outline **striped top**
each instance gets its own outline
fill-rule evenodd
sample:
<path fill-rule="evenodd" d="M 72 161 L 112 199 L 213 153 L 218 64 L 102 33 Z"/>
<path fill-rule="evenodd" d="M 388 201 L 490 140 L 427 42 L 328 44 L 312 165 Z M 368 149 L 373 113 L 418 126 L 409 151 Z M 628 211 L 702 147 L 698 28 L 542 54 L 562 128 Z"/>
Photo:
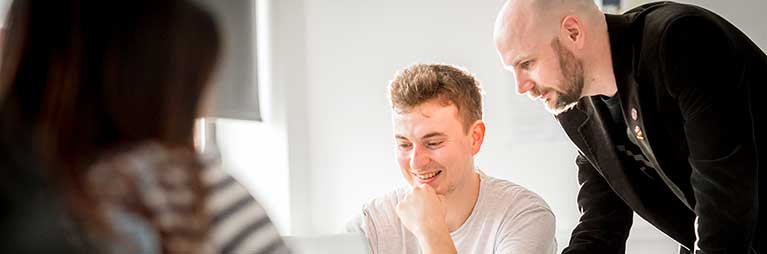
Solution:
<path fill-rule="evenodd" d="M 106 213 L 118 240 L 109 242 L 105 248 L 111 253 L 290 253 L 263 209 L 242 185 L 215 164 L 200 163 L 200 157 L 188 151 L 178 151 L 153 143 L 147 143 L 95 163 L 89 174 L 89 181 L 103 202 Z M 194 187 L 202 186 L 207 194 L 204 207 L 196 207 L 195 197 L 201 192 Z M 200 184 L 193 184 L 196 179 L 190 176 L 190 170 L 202 169 Z"/>
<path fill-rule="evenodd" d="M 212 240 L 219 253 L 291 253 L 280 237 L 278 232 L 271 222 L 264 209 L 249 193 L 247 189 L 236 181 L 233 177 L 216 167 L 209 167 L 202 174 L 203 181 L 208 188 L 207 208 L 211 217 L 211 232 Z"/>

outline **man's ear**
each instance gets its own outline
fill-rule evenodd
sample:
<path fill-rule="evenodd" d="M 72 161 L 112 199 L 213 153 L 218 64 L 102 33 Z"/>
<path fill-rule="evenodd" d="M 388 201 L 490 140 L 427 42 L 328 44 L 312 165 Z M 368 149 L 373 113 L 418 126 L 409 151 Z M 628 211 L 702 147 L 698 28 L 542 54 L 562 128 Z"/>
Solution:
<path fill-rule="evenodd" d="M 472 147 L 472 155 L 476 155 L 479 152 L 484 140 L 484 139 L 486 128 L 484 121 L 480 120 L 478 120 L 469 128 L 469 133 L 471 137 Z"/>
<path fill-rule="evenodd" d="M 573 44 L 578 49 L 582 49 L 585 44 L 586 32 L 585 34 L 584 23 L 577 16 L 569 15 L 563 18 L 561 25 L 562 38 L 563 38 L 568 42 Z"/>

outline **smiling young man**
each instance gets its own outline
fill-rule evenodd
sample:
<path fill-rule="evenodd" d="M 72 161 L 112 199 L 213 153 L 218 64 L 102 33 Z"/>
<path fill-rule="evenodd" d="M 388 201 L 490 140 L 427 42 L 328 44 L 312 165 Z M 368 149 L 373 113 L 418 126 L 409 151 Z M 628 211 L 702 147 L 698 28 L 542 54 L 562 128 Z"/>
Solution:
<path fill-rule="evenodd" d="M 418 64 L 397 73 L 390 85 L 390 96 L 396 146 L 396 157 L 402 174 L 411 187 L 399 188 L 385 195 L 367 202 L 363 207 L 362 214 L 348 225 L 348 230 L 363 233 L 368 240 L 373 253 L 552 253 L 556 250 L 554 216 L 545 202 L 538 195 L 516 184 L 488 176 L 475 167 L 474 157 L 479 151 L 485 136 L 485 124 L 482 120 L 482 94 L 480 85 L 469 72 L 450 65 L 428 65 Z"/>

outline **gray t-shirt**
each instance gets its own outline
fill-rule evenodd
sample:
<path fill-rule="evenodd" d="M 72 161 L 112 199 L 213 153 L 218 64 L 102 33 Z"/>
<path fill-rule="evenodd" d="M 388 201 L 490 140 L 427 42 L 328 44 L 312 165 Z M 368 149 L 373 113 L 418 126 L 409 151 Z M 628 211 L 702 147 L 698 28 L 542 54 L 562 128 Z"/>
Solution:
<path fill-rule="evenodd" d="M 475 207 L 466 221 L 456 230 L 450 233 L 459 253 L 499 253 L 550 254 L 556 252 L 555 227 L 555 217 L 544 200 L 536 194 L 523 187 L 505 180 L 494 178 L 480 172 L 480 190 Z M 410 187 L 402 187 L 381 197 L 369 201 L 363 207 L 362 214 L 347 224 L 346 231 L 351 232 L 359 232 L 368 239 L 372 253 L 376 254 L 399 253 L 421 253 L 416 237 L 404 227 L 396 214 L 395 209 L 398 203 L 410 191 Z"/>

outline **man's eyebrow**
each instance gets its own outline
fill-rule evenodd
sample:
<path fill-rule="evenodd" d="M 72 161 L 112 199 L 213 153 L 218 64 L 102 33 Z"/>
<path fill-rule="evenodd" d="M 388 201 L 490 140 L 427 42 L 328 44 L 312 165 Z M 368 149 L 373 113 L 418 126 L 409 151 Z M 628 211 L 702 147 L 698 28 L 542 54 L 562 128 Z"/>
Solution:
<path fill-rule="evenodd" d="M 422 137 L 421 139 L 425 139 L 433 137 L 436 137 L 447 136 L 443 133 L 437 132 L 434 132 L 427 134 Z"/>
<path fill-rule="evenodd" d="M 447 136 L 446 134 L 439 132 L 431 132 L 433 133 L 429 133 L 421 137 L 421 139 L 426 139 L 434 137 L 440 137 Z M 401 135 L 395 135 L 395 139 L 406 140 L 408 140 L 409 139 Z"/>

